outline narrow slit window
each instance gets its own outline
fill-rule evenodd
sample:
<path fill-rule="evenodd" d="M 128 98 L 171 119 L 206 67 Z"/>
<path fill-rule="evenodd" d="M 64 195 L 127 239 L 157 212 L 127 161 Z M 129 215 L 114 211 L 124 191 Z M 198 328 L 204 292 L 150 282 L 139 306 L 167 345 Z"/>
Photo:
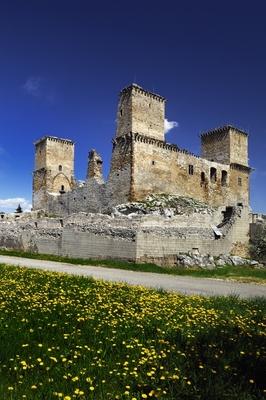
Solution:
<path fill-rule="evenodd" d="M 221 184 L 222 186 L 226 186 L 227 185 L 227 181 L 228 175 L 227 171 L 223 170 L 222 171 Z"/>
<path fill-rule="evenodd" d="M 58 171 L 62 171 L 62 165 L 59 165 L 58 169 L 60 170 Z"/>
<path fill-rule="evenodd" d="M 242 186 L 242 178 L 240 177 L 238 177 L 238 186 Z"/>
<path fill-rule="evenodd" d="M 202 184 L 205 183 L 206 179 L 205 174 L 204 172 L 201 172 L 201 182 Z"/>
<path fill-rule="evenodd" d="M 193 175 L 194 173 L 194 166 L 193 165 L 189 165 L 189 170 L 188 168 L 189 175 Z"/>
<path fill-rule="evenodd" d="M 217 180 L 217 172 L 216 168 L 212 167 L 210 170 L 210 178 L 211 182 L 216 182 Z"/>

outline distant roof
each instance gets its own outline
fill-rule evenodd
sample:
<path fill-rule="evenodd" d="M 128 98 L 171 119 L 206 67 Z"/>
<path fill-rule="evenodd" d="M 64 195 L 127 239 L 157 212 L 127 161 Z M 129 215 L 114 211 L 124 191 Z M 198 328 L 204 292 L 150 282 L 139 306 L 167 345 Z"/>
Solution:
<path fill-rule="evenodd" d="M 44 136 L 35 142 L 34 141 L 34 145 L 36 145 L 48 139 L 48 140 L 57 141 L 70 144 L 73 145 L 74 143 L 73 141 L 69 139 L 61 138 L 54 136 L 46 135 Z"/>
<path fill-rule="evenodd" d="M 201 133 L 201 137 L 203 137 L 214 134 L 223 133 L 227 132 L 231 129 L 232 129 L 246 136 L 248 136 L 248 133 L 243 130 L 238 128 L 231 125 L 227 125 L 213 129 L 212 130 Z"/>
<path fill-rule="evenodd" d="M 122 89 L 120 93 L 121 94 L 129 91 L 133 89 L 134 89 L 143 93 L 144 94 L 148 95 L 148 96 L 156 98 L 161 101 L 166 101 L 166 98 L 160 95 L 147 90 L 143 88 L 137 84 L 135 83 L 133 83 L 128 86 Z"/>

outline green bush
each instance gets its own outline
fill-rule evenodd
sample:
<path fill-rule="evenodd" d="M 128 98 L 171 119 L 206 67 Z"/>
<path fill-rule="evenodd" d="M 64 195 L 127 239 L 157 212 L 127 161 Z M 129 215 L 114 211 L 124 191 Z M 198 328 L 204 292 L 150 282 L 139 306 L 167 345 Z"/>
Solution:
<path fill-rule="evenodd" d="M 251 256 L 261 261 L 266 261 L 266 226 L 265 226 L 260 230 L 258 230 L 258 232 L 256 236 L 252 241 L 251 246 Z"/>

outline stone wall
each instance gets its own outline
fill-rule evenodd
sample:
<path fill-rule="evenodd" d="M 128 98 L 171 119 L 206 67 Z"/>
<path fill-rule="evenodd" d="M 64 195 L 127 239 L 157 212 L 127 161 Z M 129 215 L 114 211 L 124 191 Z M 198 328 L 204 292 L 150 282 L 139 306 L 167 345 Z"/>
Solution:
<path fill-rule="evenodd" d="M 132 197 L 136 200 L 144 199 L 148 194 L 155 193 L 161 193 L 176 194 L 182 196 L 188 196 L 215 206 L 235 205 L 238 203 L 245 205 L 249 205 L 249 170 L 232 168 L 228 165 L 210 161 L 181 150 L 174 146 L 136 134 L 133 138 L 133 170 Z M 226 179 L 224 182 L 221 174 L 226 174 Z M 241 185 L 239 185 L 239 177 L 241 180 Z M 214 176 L 210 172 L 215 171 Z"/>
<path fill-rule="evenodd" d="M 219 229 L 225 234 L 222 238 L 217 237 L 210 223 L 221 221 L 222 217 L 219 209 L 212 217 L 195 213 L 189 216 L 185 215 L 178 215 L 172 218 L 151 215 L 133 218 L 125 217 L 116 217 L 100 214 L 88 214 L 84 213 L 74 214 L 65 218 L 40 218 L 29 216 L 0 220 L 0 247 L 8 248 L 47 254 L 52 254 L 80 258 L 109 259 L 116 259 L 141 262 L 154 262 L 160 264 L 175 265 L 177 254 L 196 251 L 202 254 L 208 254 L 216 256 L 223 254 L 228 254 L 232 251 L 238 230 L 243 223 L 243 215 L 238 207 L 228 222 Z"/>

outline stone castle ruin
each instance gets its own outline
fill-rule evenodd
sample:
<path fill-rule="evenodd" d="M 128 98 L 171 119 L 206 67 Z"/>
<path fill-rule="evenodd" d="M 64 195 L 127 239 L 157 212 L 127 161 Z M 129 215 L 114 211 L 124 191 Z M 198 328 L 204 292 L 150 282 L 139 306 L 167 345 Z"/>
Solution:
<path fill-rule="evenodd" d="M 5 240 L 0 236 L 0 246 L 23 248 L 42 253 L 50 252 L 74 257 L 113 258 L 137 261 L 152 261 L 162 264 L 175 264 L 180 254 L 190 252 L 217 256 L 221 254 L 246 254 L 249 240 L 249 178 L 251 170 L 248 164 L 248 136 L 246 132 L 229 125 L 203 133 L 201 137 L 201 157 L 197 156 L 172 144 L 166 142 L 164 130 L 165 108 L 165 98 L 133 84 L 121 90 L 117 113 L 117 129 L 112 142 L 113 148 L 108 180 L 103 179 L 101 157 L 94 149 L 89 152 L 86 182 L 77 181 L 74 174 L 74 144 L 71 140 L 48 136 L 43 137 L 35 143 L 35 167 L 33 177 L 33 212 L 30 220 L 25 216 L 16 221 L 18 233 L 13 233 Z M 43 218 L 35 219 L 41 213 Z"/>
<path fill-rule="evenodd" d="M 62 215 L 69 215 L 75 212 L 109 212 L 113 206 L 128 202 L 144 200 L 149 194 L 171 194 L 190 197 L 214 206 L 238 206 L 249 207 L 249 180 L 250 168 L 248 164 L 248 134 L 229 125 L 201 134 L 201 158 L 166 141 L 164 132 L 165 98 L 145 90 L 134 84 L 121 91 L 117 114 L 117 129 L 114 139 L 109 179 L 105 182 L 102 175 L 102 158 L 93 150 L 89 153 L 87 177 L 86 182 L 81 185 L 74 178 L 74 143 L 70 140 L 46 136 L 35 143 L 35 168 L 33 182 L 33 210 L 42 209 L 51 214 Z"/>

